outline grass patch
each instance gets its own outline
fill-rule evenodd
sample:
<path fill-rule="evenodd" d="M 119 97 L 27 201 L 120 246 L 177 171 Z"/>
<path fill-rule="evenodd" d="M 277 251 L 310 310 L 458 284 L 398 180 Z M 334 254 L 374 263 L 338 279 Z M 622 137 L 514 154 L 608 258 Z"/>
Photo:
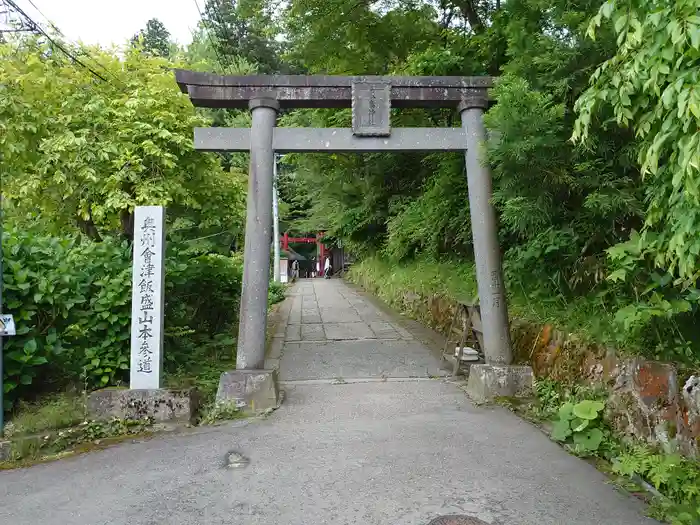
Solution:
<path fill-rule="evenodd" d="M 348 278 L 392 305 L 421 321 L 433 324 L 430 320 L 422 317 L 420 312 L 406 308 L 405 298 L 414 293 L 423 297 L 440 296 L 459 301 L 469 302 L 478 298 L 475 266 L 472 262 L 438 261 L 420 259 L 399 265 L 374 256 L 352 266 Z M 615 325 L 613 312 L 607 311 L 596 296 L 588 297 L 578 297 L 568 300 L 561 296 L 556 298 L 543 296 L 541 291 L 527 290 L 521 285 L 509 283 L 507 287 L 510 316 L 535 325 L 550 324 L 561 330 L 577 333 L 586 341 L 607 344 L 620 341 L 620 329 Z"/>
<path fill-rule="evenodd" d="M 208 409 L 202 412 L 201 424 L 213 424 L 220 421 L 228 421 L 245 418 L 246 414 L 234 403 L 223 403 L 217 404 L 213 403 Z"/>
<path fill-rule="evenodd" d="M 86 415 L 85 398 L 78 394 L 66 394 L 56 394 L 33 403 L 19 402 L 5 429 L 5 436 L 34 434 L 49 430 L 58 430 L 78 424 L 85 420 Z"/>
<path fill-rule="evenodd" d="M 11 460 L 0 463 L 0 470 L 28 466 L 39 462 L 56 459 L 75 453 L 83 453 L 131 438 L 142 437 L 150 435 L 154 429 L 152 420 L 133 421 L 116 419 L 109 421 L 84 421 L 78 425 L 58 430 L 46 431 L 41 434 L 30 436 L 17 436 L 12 441 Z"/>

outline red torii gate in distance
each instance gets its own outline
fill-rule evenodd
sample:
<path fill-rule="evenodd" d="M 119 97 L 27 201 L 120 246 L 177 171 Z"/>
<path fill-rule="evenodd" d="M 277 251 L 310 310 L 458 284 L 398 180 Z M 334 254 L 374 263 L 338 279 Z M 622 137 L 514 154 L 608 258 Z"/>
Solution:
<path fill-rule="evenodd" d="M 318 232 L 315 237 L 290 237 L 286 231 L 280 239 L 281 246 L 284 251 L 288 251 L 289 243 L 300 243 L 317 244 L 319 249 L 319 276 L 324 276 L 324 263 L 327 252 L 327 248 L 321 241 L 324 235 L 324 232 Z"/>

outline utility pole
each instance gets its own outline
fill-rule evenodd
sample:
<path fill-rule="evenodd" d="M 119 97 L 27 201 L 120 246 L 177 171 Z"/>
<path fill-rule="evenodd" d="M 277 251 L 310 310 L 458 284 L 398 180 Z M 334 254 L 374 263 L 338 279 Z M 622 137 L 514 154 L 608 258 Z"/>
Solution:
<path fill-rule="evenodd" d="M 277 184 L 277 170 L 279 157 L 275 152 L 274 156 L 273 169 L 273 243 L 274 255 L 273 278 L 275 282 L 281 282 L 280 269 L 280 243 L 279 220 L 279 210 Z"/>

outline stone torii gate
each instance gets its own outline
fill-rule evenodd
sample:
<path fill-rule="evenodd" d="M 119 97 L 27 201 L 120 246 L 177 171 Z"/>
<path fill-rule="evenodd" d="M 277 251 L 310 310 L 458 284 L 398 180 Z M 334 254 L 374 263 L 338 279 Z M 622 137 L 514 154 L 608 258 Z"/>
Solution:
<path fill-rule="evenodd" d="M 264 367 L 272 212 L 272 193 L 274 154 L 293 152 L 465 151 L 468 191 L 478 283 L 486 365 L 473 365 L 470 374 L 470 388 L 477 397 L 489 397 L 493 395 L 514 395 L 531 384 L 531 370 L 510 366 L 513 360 L 495 212 L 490 201 L 492 185 L 490 171 L 482 161 L 482 143 L 486 136 L 482 117 L 489 103 L 487 90 L 492 86 L 492 77 L 283 76 L 223 76 L 176 69 L 175 78 L 182 92 L 187 93 L 195 107 L 250 109 L 252 116 L 252 128 L 194 128 L 194 139 L 196 150 L 250 152 L 250 164 L 244 256 L 244 268 L 236 370 L 260 370 Z M 352 128 L 275 128 L 279 109 L 308 108 L 345 108 L 352 107 Z M 392 108 L 456 108 L 461 116 L 462 128 L 390 128 L 390 112 Z"/>

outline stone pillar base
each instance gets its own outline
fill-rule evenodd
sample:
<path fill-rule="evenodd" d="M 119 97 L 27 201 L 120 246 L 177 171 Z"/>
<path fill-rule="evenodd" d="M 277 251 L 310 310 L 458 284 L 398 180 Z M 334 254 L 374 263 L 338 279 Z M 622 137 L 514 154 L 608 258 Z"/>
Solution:
<path fill-rule="evenodd" d="M 467 392 L 474 401 L 481 402 L 490 401 L 497 397 L 526 397 L 532 393 L 534 375 L 531 366 L 483 364 L 474 364 L 470 367 L 467 388 Z"/>
<path fill-rule="evenodd" d="M 11 459 L 11 455 L 12 449 L 10 441 L 5 441 L 0 439 L 0 462 L 8 461 Z"/>
<path fill-rule="evenodd" d="M 235 370 L 225 372 L 221 375 L 216 398 L 216 403 L 234 403 L 245 412 L 257 413 L 276 408 L 280 405 L 280 395 L 278 383 L 278 370 Z"/>
<path fill-rule="evenodd" d="M 163 389 L 132 389 L 109 388 L 92 392 L 88 398 L 88 413 L 91 418 L 99 420 L 122 419 L 140 420 L 151 418 L 157 423 L 173 422 L 178 423 L 190 423 L 194 421 L 199 403 L 199 397 L 196 390 L 190 389 L 177 390 Z"/>

